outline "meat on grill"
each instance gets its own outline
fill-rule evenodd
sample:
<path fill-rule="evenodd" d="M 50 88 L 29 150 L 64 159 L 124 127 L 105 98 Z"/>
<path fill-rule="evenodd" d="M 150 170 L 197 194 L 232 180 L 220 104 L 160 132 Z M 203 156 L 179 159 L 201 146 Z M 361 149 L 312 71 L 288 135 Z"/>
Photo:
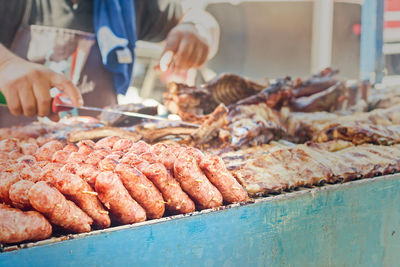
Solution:
<path fill-rule="evenodd" d="M 31 187 L 29 194 L 29 199 L 33 208 L 46 216 L 50 222 L 54 224 L 76 233 L 89 232 L 91 229 L 92 219 L 72 202 L 68 200 L 55 188 L 43 181 L 40 181 Z"/>
<path fill-rule="evenodd" d="M 52 228 L 51 224 L 47 221 L 45 217 L 39 213 L 35 211 L 28 211 L 24 212 L 18 209 L 9 207 L 9 206 L 0 203 L 0 243 L 15 243 L 23 241 L 30 240 L 34 241 L 46 239 L 50 236 L 52 232 Z"/>
<path fill-rule="evenodd" d="M 253 148 L 222 154 L 224 160 L 227 167 L 243 186 L 251 196 L 263 195 L 280 192 L 298 187 L 317 185 L 323 183 L 333 183 L 343 181 L 348 181 L 360 178 L 368 178 L 378 175 L 392 173 L 398 171 L 400 166 L 400 150 L 398 145 L 388 146 L 381 146 L 369 144 L 354 146 L 350 143 L 342 141 L 331 141 L 330 145 L 311 143 L 287 147 L 283 145 L 276 146 L 272 145 L 265 145 Z M 247 153 L 251 154 L 250 158 Z M 330 152 L 327 148 L 331 148 Z"/>
<path fill-rule="evenodd" d="M 131 197 L 127 190 L 122 183 L 118 175 L 109 171 L 105 171 L 107 172 L 102 172 L 97 176 L 95 188 L 99 198 L 105 206 L 110 210 L 112 214 L 119 222 L 127 224 L 144 221 L 146 220 L 146 213 L 144 209 Z"/>

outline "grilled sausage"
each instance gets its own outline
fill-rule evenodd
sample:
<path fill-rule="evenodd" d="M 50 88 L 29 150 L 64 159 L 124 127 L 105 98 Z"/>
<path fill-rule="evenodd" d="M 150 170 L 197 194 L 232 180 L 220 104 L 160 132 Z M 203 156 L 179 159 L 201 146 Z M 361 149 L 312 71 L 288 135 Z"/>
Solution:
<path fill-rule="evenodd" d="M 90 153 L 85 161 L 85 163 L 97 166 L 98 162 L 103 159 L 111 153 L 111 150 L 106 148 L 102 148 L 100 149 L 94 150 L 91 154 Z"/>
<path fill-rule="evenodd" d="M 57 141 L 51 141 L 46 143 L 38 149 L 34 155 L 38 161 L 51 161 L 52 159 L 52 157 L 55 152 L 63 149 L 63 145 L 61 142 Z"/>
<path fill-rule="evenodd" d="M 105 148 L 112 149 L 115 142 L 116 142 L 121 138 L 117 136 L 111 136 L 103 138 L 96 142 L 95 149 Z"/>
<path fill-rule="evenodd" d="M 133 144 L 133 141 L 128 139 L 121 139 L 117 141 L 116 141 L 113 146 L 112 149 L 113 151 L 117 151 L 128 152 L 131 148 Z"/>
<path fill-rule="evenodd" d="M 76 174 L 86 181 L 90 186 L 94 187 L 95 185 L 96 178 L 97 176 L 100 172 L 96 166 L 89 164 L 80 164 L 76 171 Z"/>
<path fill-rule="evenodd" d="M 126 154 L 125 155 L 120 161 L 120 163 L 131 165 L 131 166 L 136 168 L 137 169 L 142 172 L 150 163 L 143 159 L 139 156 L 134 153 L 130 152 Z"/>
<path fill-rule="evenodd" d="M 67 162 L 70 163 L 75 163 L 80 164 L 84 162 L 87 158 L 87 156 L 79 153 L 80 152 L 72 152 L 69 156 Z"/>
<path fill-rule="evenodd" d="M 72 202 L 68 200 L 54 187 L 43 181 L 39 181 L 30 189 L 29 196 L 30 202 L 34 209 L 45 215 L 51 223 L 62 227 L 68 230 L 76 233 L 89 232 L 91 229 L 92 219 Z"/>
<path fill-rule="evenodd" d="M 185 192 L 198 204 L 200 209 L 212 208 L 217 207 L 222 205 L 223 199 L 221 193 L 214 187 L 203 173 L 199 167 L 194 157 L 181 153 L 175 162 L 174 167 L 174 176 L 178 181 Z"/>
<path fill-rule="evenodd" d="M 42 170 L 40 174 L 40 180 L 43 181 L 53 184 L 56 182 L 56 178 L 60 175 L 60 170 L 66 166 L 70 166 L 68 165 L 63 165 L 59 163 L 50 163 L 46 164 L 42 169 Z"/>
<path fill-rule="evenodd" d="M 11 173 L 7 172 L 3 172 L 1 173 L 0 174 L 0 202 L 2 202 L 7 204 L 11 204 L 11 201 L 9 197 L 9 192 L 10 188 L 13 184 L 17 182 L 21 179 L 18 173 L 15 172 Z"/>
<path fill-rule="evenodd" d="M 74 152 L 78 152 L 79 148 L 78 149 L 77 145 L 70 143 L 72 144 L 68 144 L 63 148 L 63 152 L 64 151 L 71 153 Z"/>
<path fill-rule="evenodd" d="M 0 150 L 0 162 L 4 163 L 9 161 L 9 153 L 7 152 L 1 152 Z"/>
<path fill-rule="evenodd" d="M 174 164 L 177 157 L 176 153 L 176 147 L 172 146 L 169 146 L 163 150 L 159 152 L 158 159 L 158 161 L 164 165 L 168 170 L 173 172 Z"/>
<path fill-rule="evenodd" d="M 20 180 L 12 185 L 10 188 L 9 193 L 9 197 L 13 206 L 20 209 L 24 210 L 31 209 L 32 207 L 29 200 L 29 191 L 31 188 L 35 183 L 28 180 Z"/>
<path fill-rule="evenodd" d="M 60 192 L 66 196 L 85 212 L 94 220 L 94 224 L 101 228 L 109 227 L 111 222 L 107 211 L 105 211 L 102 205 L 97 197 L 97 193 L 91 188 L 89 184 L 77 175 L 65 172 L 61 172 L 56 179 L 55 186 Z"/>
<path fill-rule="evenodd" d="M 184 153 L 191 156 L 196 159 L 197 163 L 199 164 L 203 158 L 204 156 L 203 151 L 202 153 L 199 149 L 192 147 L 187 147 L 189 148 L 185 148 L 181 153 Z"/>
<path fill-rule="evenodd" d="M 151 164 L 157 163 L 159 161 L 157 156 L 154 153 L 150 152 L 146 152 L 141 154 L 140 155 L 139 157 L 144 160 Z"/>
<path fill-rule="evenodd" d="M 139 141 L 137 142 L 132 144 L 131 149 L 128 151 L 134 153 L 138 155 L 139 155 L 146 152 L 151 152 L 151 146 L 145 142 L 143 141 Z"/>
<path fill-rule="evenodd" d="M 102 202 L 111 212 L 119 222 L 127 224 L 144 221 L 146 220 L 146 213 L 144 209 L 131 197 L 119 178 L 117 174 L 109 171 L 105 171 L 107 172 L 102 172 L 97 176 L 96 181 L 95 188 L 99 198 Z"/>
<path fill-rule="evenodd" d="M 93 141 L 89 140 L 82 140 L 84 141 L 80 141 L 77 145 L 79 147 L 78 152 L 78 153 L 86 156 L 93 152 L 94 150 L 95 143 Z"/>
<path fill-rule="evenodd" d="M 67 163 L 68 161 L 69 155 L 70 157 L 71 152 L 69 152 L 64 150 L 60 150 L 56 152 L 55 152 L 52 157 L 52 162 L 59 163 Z"/>
<path fill-rule="evenodd" d="M 21 150 L 21 152 L 25 155 L 34 155 L 39 148 L 40 147 L 36 144 L 32 143 L 20 143 L 19 146 Z"/>
<path fill-rule="evenodd" d="M 10 152 L 8 152 L 8 158 L 12 160 L 16 160 L 22 156 L 24 155 L 18 150 L 16 149 L 14 150 L 13 150 Z"/>
<path fill-rule="evenodd" d="M 140 171 L 135 168 L 125 164 L 118 164 L 115 171 L 119 176 L 123 184 L 130 194 L 145 210 L 148 218 L 154 219 L 156 218 L 160 218 L 164 215 L 165 207 L 164 201 L 162 195 L 152 182 L 149 181 Z"/>
<path fill-rule="evenodd" d="M 212 155 L 204 156 L 200 162 L 200 166 L 212 184 L 219 190 L 222 195 L 225 202 L 230 203 L 234 203 L 244 201 L 249 197 L 246 192 L 228 170 L 227 170 L 222 158 Z"/>
<path fill-rule="evenodd" d="M 150 165 L 144 169 L 143 174 L 151 181 L 155 184 L 160 191 L 166 203 L 165 203 L 167 210 L 171 211 L 171 212 L 180 214 L 183 213 L 189 213 L 195 211 L 195 204 L 182 189 L 178 183 L 161 163 L 156 163 Z"/>
<path fill-rule="evenodd" d="M 98 167 L 100 171 L 113 171 L 117 165 L 118 163 L 118 161 L 114 159 L 111 155 L 110 155 L 106 157 L 98 163 Z"/>
<path fill-rule="evenodd" d="M 32 155 L 24 155 L 20 157 L 15 161 L 18 163 L 25 163 L 29 165 L 33 165 L 37 162 L 35 157 Z"/>
<path fill-rule="evenodd" d="M 30 211 L 24 212 L 20 210 L 8 207 L 8 205 L 0 204 L 0 243 L 15 243 L 30 240 L 34 241 L 46 239 L 51 236 L 52 230 L 51 224 L 47 221 L 45 217 L 39 213 L 35 211 Z"/>
<path fill-rule="evenodd" d="M 22 179 L 28 180 L 34 182 L 34 183 L 40 180 L 41 180 L 41 176 L 42 168 L 38 163 L 33 164 L 35 165 L 27 165 L 19 170 L 19 173 Z"/>
<path fill-rule="evenodd" d="M 16 139 L 5 139 L 0 141 L 0 151 L 5 152 L 10 152 L 16 149 L 19 149 L 18 144 L 18 140 Z"/>

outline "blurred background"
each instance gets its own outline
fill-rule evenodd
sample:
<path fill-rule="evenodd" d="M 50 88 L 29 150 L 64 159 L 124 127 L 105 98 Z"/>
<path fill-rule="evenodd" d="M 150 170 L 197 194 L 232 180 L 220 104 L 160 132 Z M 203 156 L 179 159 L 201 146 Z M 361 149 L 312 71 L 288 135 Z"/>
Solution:
<path fill-rule="evenodd" d="M 204 82 L 223 72 L 232 72 L 262 82 L 266 79 L 273 79 L 288 76 L 305 78 L 323 68 L 327 64 L 340 70 L 340 76 L 345 79 L 360 79 L 360 43 L 363 0 L 294 0 L 284 1 L 280 0 L 232 1 L 206 0 L 199 1 L 183 0 L 184 8 L 203 8 L 213 15 L 219 23 L 221 33 L 219 49 L 215 57 L 199 70 L 183 74 L 178 77 L 166 74 L 161 75 L 153 70 L 162 51 L 162 45 L 152 43 L 138 42 L 136 51 L 137 59 L 135 66 L 135 77 L 133 85 L 126 96 L 118 98 L 121 103 L 137 101 L 138 96 L 145 98 L 153 98 L 161 102 L 163 92 L 168 81 L 175 80 L 191 84 Z M 384 42 L 383 49 L 385 61 L 383 72 L 397 82 L 400 71 L 400 0 L 385 0 L 384 25 Z"/>

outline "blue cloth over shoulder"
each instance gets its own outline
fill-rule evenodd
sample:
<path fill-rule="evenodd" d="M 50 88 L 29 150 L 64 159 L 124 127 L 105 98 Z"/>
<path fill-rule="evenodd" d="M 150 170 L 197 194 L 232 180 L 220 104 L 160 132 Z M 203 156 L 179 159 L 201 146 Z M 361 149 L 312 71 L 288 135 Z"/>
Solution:
<path fill-rule="evenodd" d="M 114 86 L 117 93 L 121 94 L 125 94 L 131 82 L 133 72 L 135 43 L 137 39 L 136 30 L 136 17 L 134 0 L 94 0 L 94 28 L 103 63 L 107 70 L 113 74 L 114 82 Z"/>

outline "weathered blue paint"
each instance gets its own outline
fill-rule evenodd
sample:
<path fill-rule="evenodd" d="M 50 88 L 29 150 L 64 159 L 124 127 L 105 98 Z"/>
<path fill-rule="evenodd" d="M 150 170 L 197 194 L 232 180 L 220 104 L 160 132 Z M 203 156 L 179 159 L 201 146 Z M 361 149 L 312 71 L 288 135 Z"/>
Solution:
<path fill-rule="evenodd" d="M 254 203 L 243 206 L 236 206 L 221 211 L 203 212 L 198 215 L 180 217 L 162 222 L 158 221 L 144 223 L 137 226 L 125 226 L 112 231 L 104 231 L 80 238 L 7 252 L 0 253 L 0 266 L 233 266 L 398 266 L 400 259 L 400 175 L 393 175 L 379 178 L 306 190 L 258 200 Z"/>
<path fill-rule="evenodd" d="M 363 80 L 369 80 L 374 83 L 382 82 L 384 65 L 383 44 L 384 7 L 384 0 L 365 0 L 362 9 L 361 26 L 360 59 L 360 78 Z"/>

